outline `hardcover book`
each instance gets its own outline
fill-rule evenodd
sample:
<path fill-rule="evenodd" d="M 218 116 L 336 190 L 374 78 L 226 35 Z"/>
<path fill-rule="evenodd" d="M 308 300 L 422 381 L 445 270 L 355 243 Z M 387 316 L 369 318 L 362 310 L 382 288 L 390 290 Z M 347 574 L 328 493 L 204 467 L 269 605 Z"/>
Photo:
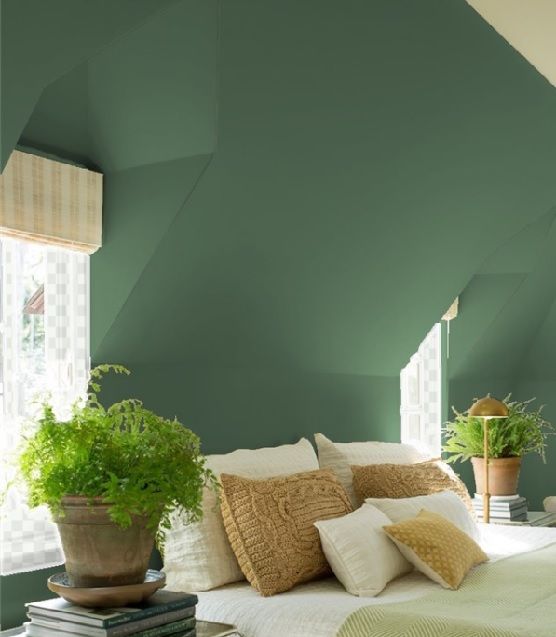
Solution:
<path fill-rule="evenodd" d="M 527 521 L 527 512 L 526 512 L 519 515 L 510 517 L 508 516 L 493 515 L 491 514 L 490 518 L 490 522 L 523 522 Z M 479 516 L 479 520 L 481 520 L 483 516 Z"/>
<path fill-rule="evenodd" d="M 137 637 L 163 637 L 170 636 L 177 633 L 181 634 L 186 633 L 195 628 L 196 621 L 195 617 L 188 618 L 165 624 L 142 631 L 133 634 Z M 71 630 L 66 631 L 62 630 L 54 630 L 51 628 L 40 625 L 34 622 L 25 623 L 26 634 L 32 637 L 70 637 L 70 635 L 77 637 L 86 637 L 86 634 Z"/>
<path fill-rule="evenodd" d="M 194 607 L 197 603 L 198 599 L 196 595 L 187 593 L 159 590 L 142 603 L 134 607 L 126 607 L 107 609 L 94 609 L 82 607 L 71 603 L 59 598 L 36 602 L 26 604 L 29 614 L 45 616 L 63 621 L 69 621 L 104 628 L 108 628 L 122 624 L 132 622 L 186 608 Z"/>
<path fill-rule="evenodd" d="M 27 613 L 33 624 L 54 631 L 77 633 L 89 637 L 126 637 L 132 634 L 136 634 L 151 628 L 182 619 L 195 616 L 195 605 L 185 608 L 167 612 L 105 628 L 95 626 L 77 621 L 72 618 L 68 619 L 67 615 L 60 617 L 52 617 L 31 612 Z"/>
<path fill-rule="evenodd" d="M 491 495 L 490 500 L 491 506 L 516 506 L 520 503 L 526 502 L 526 498 L 517 494 L 516 495 L 506 496 L 497 496 Z M 474 504 L 478 504 L 482 505 L 483 495 L 475 493 L 473 500 Z"/>
<path fill-rule="evenodd" d="M 517 518 L 527 513 L 528 508 L 526 498 L 518 496 L 501 496 L 497 499 L 490 499 L 490 511 L 492 517 L 502 517 L 512 519 Z M 483 503 L 482 498 L 475 497 L 473 501 L 474 510 L 480 515 L 483 513 Z M 512 499 L 500 499 L 503 498 L 508 498 L 508 497 Z"/>
<path fill-rule="evenodd" d="M 191 628 L 185 631 L 182 630 L 178 632 L 167 636 L 168 637 L 198 637 L 197 632 L 195 628 Z M 24 624 L 25 632 L 21 633 L 18 637 L 25 637 L 27 634 L 30 637 L 37 635 L 37 634 L 32 627 L 31 623 Z M 43 633 L 43 637 L 52 637 L 52 632 Z M 74 635 L 77 633 L 65 633 L 68 635 Z"/>
<path fill-rule="evenodd" d="M 508 519 L 516 519 L 523 516 L 527 517 L 528 510 L 526 506 L 523 506 L 518 509 L 508 510 L 500 510 L 491 508 L 490 513 L 491 517 L 496 517 Z M 478 515 L 482 516 L 483 512 L 483 508 L 476 508 L 475 510 Z"/>

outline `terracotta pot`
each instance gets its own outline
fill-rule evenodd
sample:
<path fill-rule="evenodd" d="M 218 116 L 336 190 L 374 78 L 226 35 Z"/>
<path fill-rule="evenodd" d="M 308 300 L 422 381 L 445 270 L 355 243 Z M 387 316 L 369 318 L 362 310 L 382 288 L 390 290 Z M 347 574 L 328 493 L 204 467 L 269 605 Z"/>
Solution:
<path fill-rule="evenodd" d="M 521 457 L 510 457 L 506 458 L 493 458 L 489 459 L 489 490 L 491 495 L 500 496 L 517 494 L 519 474 L 521 463 Z M 475 478 L 476 492 L 480 494 L 484 493 L 484 459 L 480 456 L 471 458 Z"/>
<path fill-rule="evenodd" d="M 134 515 L 132 526 L 122 529 L 114 524 L 108 514 L 109 505 L 102 503 L 102 498 L 94 498 L 89 505 L 87 497 L 77 496 L 65 496 L 62 500 L 62 514 L 56 519 L 66 560 L 66 568 L 71 584 L 77 587 L 95 587 L 118 586 L 143 583 L 154 543 L 154 533 L 146 528 L 146 518 Z"/>

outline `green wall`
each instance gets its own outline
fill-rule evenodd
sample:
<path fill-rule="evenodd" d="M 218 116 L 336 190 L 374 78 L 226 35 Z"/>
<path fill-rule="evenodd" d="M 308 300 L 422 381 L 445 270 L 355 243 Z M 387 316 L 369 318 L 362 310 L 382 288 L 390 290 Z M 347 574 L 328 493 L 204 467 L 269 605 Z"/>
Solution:
<path fill-rule="evenodd" d="M 398 410 L 391 402 L 400 368 L 451 299 L 464 288 L 493 249 L 492 236 L 501 243 L 555 203 L 551 164 L 554 150 L 553 91 L 463 3 L 303 3 L 186 3 L 180 3 L 89 61 L 90 127 L 97 142 L 94 160 L 106 170 L 106 246 L 92 259 L 94 360 L 122 360 L 135 370 L 130 386 L 140 388 L 160 406 L 197 426 L 208 448 L 265 443 L 276 439 L 275 419 L 282 421 L 278 436 L 310 432 L 341 404 L 375 416 L 361 424 L 358 420 L 326 425 L 346 436 L 386 435 Z M 145 42 L 155 43 L 180 17 L 196 23 L 197 40 L 184 40 L 178 30 L 159 63 L 134 72 Z M 180 383 L 179 401 L 168 395 L 161 405 L 169 364 Z M 172 102 L 154 106 L 144 87 L 152 83 Z M 180 118 L 160 116 L 174 104 Z M 252 404 L 268 399 L 267 408 L 253 410 Z M 381 391 L 386 379 L 390 379 L 391 392 Z M 271 397 L 282 389 L 280 405 Z"/>
<path fill-rule="evenodd" d="M 467 409 L 474 398 L 489 392 L 501 398 L 511 392 L 516 399 L 522 400 L 537 397 L 536 405 L 546 404 L 546 417 L 556 423 L 556 327 L 554 302 L 556 297 L 556 210 L 552 209 L 537 220 L 533 221 L 498 247 L 482 265 L 460 296 L 460 316 L 452 322 L 450 356 L 448 361 L 449 397 L 451 404 L 461 410 Z M 531 509 L 541 509 L 544 497 L 556 493 L 556 438 L 550 436 L 547 452 L 547 465 L 537 456 L 528 456 L 524 460 L 520 481 L 520 493 L 528 498 Z M 462 465 L 461 470 L 469 485 L 473 486 L 470 468 Z"/>
<path fill-rule="evenodd" d="M 2 631 L 19 625 L 26 620 L 24 602 L 56 597 L 47 588 L 45 582 L 51 575 L 59 571 L 61 567 L 55 567 L 30 573 L 21 573 L 9 576 L 0 577 L 0 617 Z"/>
<path fill-rule="evenodd" d="M 517 377 L 521 358 L 507 362 L 505 353 L 482 357 L 489 349 L 488 327 L 523 279 L 531 276 L 543 286 L 548 279 L 533 267 L 547 231 L 532 232 L 530 259 L 521 258 L 519 241 L 508 260 L 495 255 L 533 225 L 546 223 L 555 201 L 556 122 L 554 90 L 462 0 L 262 0 L 184 0 L 169 2 L 50 1 L 48 16 L 39 2 L 7 0 L 2 4 L 2 104 L 0 142 L 4 162 L 16 141 L 99 168 L 105 175 L 104 246 L 91 260 L 93 361 L 121 362 L 133 369 L 132 377 L 106 385 L 106 400 L 132 393 L 165 415 L 176 415 L 201 435 L 206 452 L 286 442 L 320 430 L 338 439 L 399 439 L 399 371 L 432 325 L 462 290 L 462 315 L 453 324 L 453 356 L 447 381 L 457 404 L 466 406 L 471 396 Z M 2 597 L 6 626 L 22 616 L 19 595 L 7 597 L 12 578 L 3 578 Z M 508 318 L 503 344 L 533 318 L 516 302 L 513 329 Z M 31 15 L 41 15 L 28 37 Z M 528 352 L 525 332 L 520 352 Z M 30 50 L 21 58 L 22 40 Z M 546 310 L 540 299 L 534 312 Z"/>

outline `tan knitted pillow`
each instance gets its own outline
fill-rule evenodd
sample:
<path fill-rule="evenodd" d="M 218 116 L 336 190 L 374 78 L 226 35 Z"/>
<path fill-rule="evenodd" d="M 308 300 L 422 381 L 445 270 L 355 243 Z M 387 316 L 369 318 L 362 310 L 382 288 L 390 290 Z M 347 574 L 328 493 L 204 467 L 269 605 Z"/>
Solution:
<path fill-rule="evenodd" d="M 487 556 L 475 541 L 449 521 L 440 515 L 423 509 L 416 517 L 391 525 L 383 526 L 384 531 L 395 543 L 403 555 L 420 571 L 446 588 L 457 589 L 468 572 L 472 567 L 488 560 Z"/>
<path fill-rule="evenodd" d="M 470 512 L 474 514 L 472 502 L 466 487 L 449 466 L 441 461 L 428 461 L 414 464 L 389 464 L 357 466 L 352 466 L 354 490 L 361 503 L 367 498 L 401 498 L 428 495 L 447 490 L 452 490 L 463 499 Z"/>
<path fill-rule="evenodd" d="M 244 574 L 253 587 L 264 596 L 286 591 L 298 584 L 329 573 L 329 567 L 321 547 L 317 528 L 313 525 L 316 521 L 339 517 L 351 512 L 351 506 L 344 488 L 331 471 L 317 470 L 283 477 L 255 480 L 227 474 L 221 474 L 222 492 L 222 510 L 225 528 L 233 550 Z"/>

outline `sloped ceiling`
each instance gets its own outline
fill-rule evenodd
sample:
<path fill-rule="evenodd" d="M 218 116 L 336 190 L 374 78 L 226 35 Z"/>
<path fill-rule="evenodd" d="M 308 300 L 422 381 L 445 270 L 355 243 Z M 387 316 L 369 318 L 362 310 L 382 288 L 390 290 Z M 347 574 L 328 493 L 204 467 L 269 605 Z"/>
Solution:
<path fill-rule="evenodd" d="M 500 295 L 489 310 L 495 316 L 524 276 L 535 271 L 537 249 L 547 234 L 539 228 L 556 202 L 556 92 L 465 1 L 351 0 L 270 0 L 178 0 L 174 2 L 116 3 L 86 0 L 91 19 L 82 38 L 80 20 L 66 23 L 77 31 L 52 52 L 45 43 L 59 33 L 58 21 L 70 8 L 61 0 L 53 0 L 43 18 L 44 32 L 29 42 L 33 55 L 47 58 L 39 68 L 17 63 L 15 33 L 25 33 L 33 7 L 17 12 L 18 2 L 8 2 L 7 20 L 12 34 L 2 50 L 7 82 L 33 88 L 2 91 L 2 123 L 5 157 L 16 140 L 85 162 L 106 172 L 104 246 L 92 259 L 92 350 L 94 361 L 116 360 L 133 366 L 175 364 L 193 369 L 302 370 L 314 373 L 389 378 L 397 389 L 399 371 L 432 325 L 459 292 L 484 299 L 485 280 L 500 275 Z M 489 257 L 523 231 L 532 250 L 510 262 Z M 482 317 L 470 336 L 478 342 L 483 330 Z M 534 307 L 537 317 L 548 311 L 543 301 Z M 325 405 L 330 383 L 320 397 Z"/>
<path fill-rule="evenodd" d="M 541 73 L 552 85 L 556 86 L 556 3 L 552 0 L 467 0 L 490 25 L 503 37 Z"/>
<path fill-rule="evenodd" d="M 3 0 L 1 10 L 1 89 L 2 99 L 0 119 L 0 163 L 3 168 L 25 125 L 44 89 L 61 76 L 89 57 L 119 35 L 132 29 L 153 14 L 172 4 L 174 0 L 72 0 Z"/>
<path fill-rule="evenodd" d="M 418 342 L 456 293 L 460 292 L 496 245 L 542 214 L 555 203 L 552 165 L 554 154 L 554 95 L 539 77 L 463 3 L 425 4 L 425 16 L 409 3 L 353 2 L 346 13 L 338 3 L 275 3 L 233 2 L 221 4 L 217 144 L 213 161 L 161 239 L 102 340 L 95 340 L 97 359 L 115 358 L 135 364 L 188 361 L 194 365 L 289 366 L 332 372 L 395 376 Z M 109 162 L 128 150 L 123 135 L 155 157 L 160 149 L 146 145 L 145 123 L 156 115 L 162 137 L 168 120 L 147 104 L 146 86 L 165 80 L 164 91 L 174 95 L 176 77 L 185 83 L 191 72 L 184 57 L 164 58 L 165 76 L 154 66 L 132 87 L 117 93 L 118 111 L 131 114 L 101 133 Z M 120 40 L 117 59 L 104 53 L 90 62 L 99 78 L 107 77 L 107 95 L 113 65 L 135 60 L 143 43 L 159 41 L 161 30 L 154 22 L 143 27 L 143 38 Z M 186 110 L 172 143 L 193 144 Z M 104 265 L 101 253 L 92 270 L 103 283 L 114 275 Z M 202 7 L 185 2 L 193 20 Z M 211 22 L 206 20 L 203 44 L 211 39 Z M 211 58 L 193 52 L 190 57 L 210 65 Z M 415 39 L 421 28 L 429 34 L 426 42 Z"/>
<path fill-rule="evenodd" d="M 462 312 L 460 323 L 454 325 L 455 334 L 450 365 L 450 376 L 456 380 L 476 377 L 512 379 L 514 383 L 521 379 L 556 380 L 556 366 L 554 354 L 556 350 L 556 333 L 553 329 L 556 303 L 556 290 L 554 274 L 556 270 L 556 230 L 554 224 L 555 211 L 551 210 L 537 222 L 532 223 L 495 251 L 462 293 L 462 304 L 469 309 Z M 556 86 L 556 3 L 550 0 L 468 0 L 469 4 L 525 59 L 554 86 Z"/>
<path fill-rule="evenodd" d="M 514 380 L 533 377 L 531 363 L 550 370 L 554 367 L 550 353 L 553 346 L 547 342 L 550 316 L 556 295 L 556 210 L 555 208 L 501 245 L 483 265 L 461 294 L 461 313 L 453 323 L 449 365 L 450 379 L 494 378 Z M 545 354 L 539 351 L 541 344 L 546 347 Z"/>

